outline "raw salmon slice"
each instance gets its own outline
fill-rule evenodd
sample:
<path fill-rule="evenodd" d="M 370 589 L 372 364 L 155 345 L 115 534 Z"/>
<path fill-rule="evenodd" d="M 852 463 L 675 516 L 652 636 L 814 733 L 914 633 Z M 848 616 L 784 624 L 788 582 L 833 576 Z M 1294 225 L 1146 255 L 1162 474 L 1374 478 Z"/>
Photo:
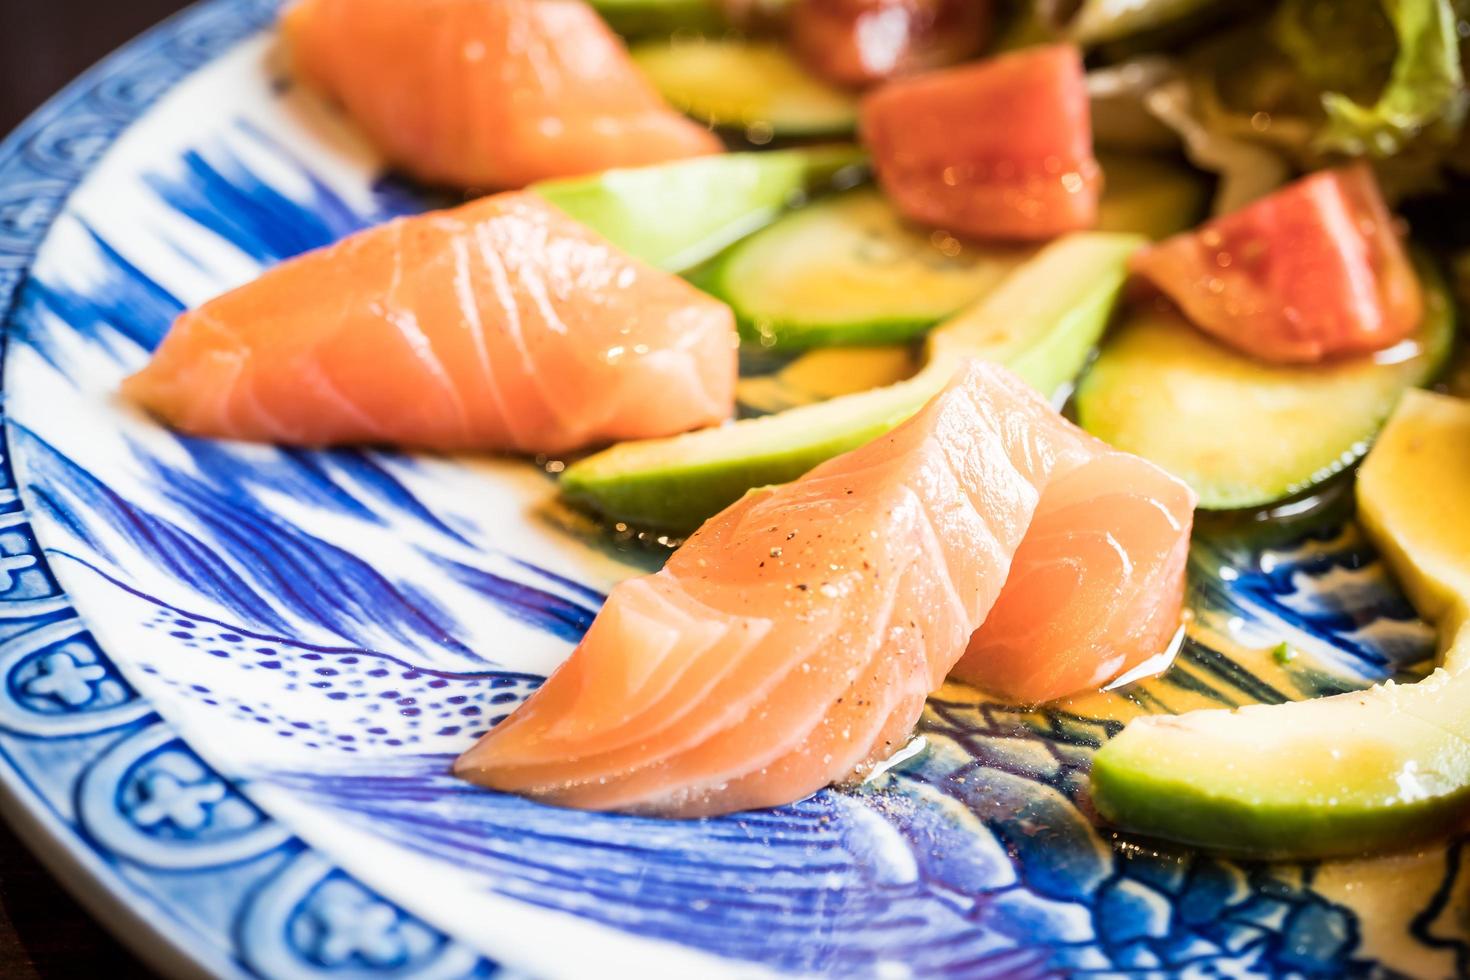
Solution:
<path fill-rule="evenodd" d="M 950 675 L 1020 703 L 1039 703 L 1102 685 L 1168 648 L 1180 623 L 1195 495 L 1185 484 L 1139 457 L 1110 449 L 1049 484 L 996 603 Z"/>
<path fill-rule="evenodd" d="M 515 189 L 533 181 L 720 152 L 721 143 L 710 131 L 673 111 L 632 62 L 622 42 L 582 0 L 301 0 L 284 16 L 283 27 L 297 72 L 310 83 L 338 100 L 392 162 L 421 180 L 465 187 Z"/>
<path fill-rule="evenodd" d="M 630 257 L 530 192 L 513 192 L 482 199 L 455 209 L 398 219 L 280 264 L 254 281 L 179 316 L 146 368 L 123 382 L 124 394 L 187 433 L 304 445 L 383 443 L 445 450 L 470 449 L 557 453 L 608 441 L 667 435 L 725 420 L 733 410 L 737 337 L 729 309 L 683 281 Z"/>
<path fill-rule="evenodd" d="M 530 699 L 458 759 L 456 773 L 477 783 L 573 807 L 692 817 L 788 803 L 834 782 L 859 778 L 901 745 L 922 710 L 926 696 L 942 683 L 1001 594 L 1012 562 L 1038 513 L 1060 519 L 1075 503 L 1127 489 L 1092 485 L 1095 478 L 1133 477 L 1098 462 L 1120 456 L 1061 418 L 1038 394 L 1004 368 L 974 361 L 915 417 L 872 443 L 828 461 L 793 483 L 752 492 L 705 524 L 657 573 L 618 584 L 579 647 Z M 1129 582 L 1156 587 L 1154 579 L 1131 575 L 1116 591 L 1130 603 Z M 1160 586 L 1178 599 L 1177 582 Z"/>

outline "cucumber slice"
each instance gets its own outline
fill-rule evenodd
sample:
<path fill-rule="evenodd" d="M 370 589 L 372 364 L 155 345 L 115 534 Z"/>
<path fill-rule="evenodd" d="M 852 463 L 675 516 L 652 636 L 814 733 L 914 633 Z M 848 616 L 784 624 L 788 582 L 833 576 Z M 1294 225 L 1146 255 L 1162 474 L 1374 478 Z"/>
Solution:
<path fill-rule="evenodd" d="M 914 413 L 948 381 L 962 356 L 979 357 L 1013 365 L 1028 381 L 1046 390 L 1080 370 L 1106 323 L 1124 279 L 1127 259 L 1143 241 L 1136 236 L 1086 233 L 1063 237 L 1042 249 L 963 317 L 939 330 L 954 335 L 931 343 L 931 361 L 916 377 L 887 387 L 846 395 L 780 413 L 668 438 L 623 443 L 568 466 L 561 478 L 563 496 L 610 519 L 638 527 L 687 533 L 754 487 L 792 480 L 822 461 L 873 439 Z"/>
<path fill-rule="evenodd" d="M 1433 379 L 1447 359 L 1453 332 L 1453 309 L 1440 276 L 1426 263 L 1418 264 L 1426 299 L 1426 318 L 1413 339 L 1376 355 L 1316 366 L 1271 366 L 1221 346 L 1172 312 L 1153 310 L 1134 315 L 1110 338 L 1077 392 L 1077 413 L 1081 426 L 1118 448 L 1148 458 L 1194 487 L 1202 509 L 1222 510 L 1258 507 L 1301 492 L 1347 468 L 1360 458 L 1405 391 Z"/>
<path fill-rule="evenodd" d="M 645 167 L 609 170 L 592 176 L 540 182 L 531 188 L 574 218 L 590 226 L 625 251 L 670 272 L 683 272 L 710 258 L 735 241 L 770 223 L 798 196 L 832 182 L 841 171 L 862 166 L 867 156 L 854 145 L 834 145 L 777 151 L 725 154 Z"/>
<path fill-rule="evenodd" d="M 866 186 L 825 199 L 793 213 L 736 245 L 717 261 L 703 281 L 709 290 L 730 304 L 747 339 L 778 350 L 841 345 L 872 345 L 905 341 L 922 334 L 939 321 L 977 300 L 1036 251 L 1029 247 L 968 245 L 941 233 L 932 234 L 907 224 L 877 190 Z"/>
<path fill-rule="evenodd" d="M 1194 227 L 1206 217 L 1211 194 L 1210 181 L 1198 172 L 1180 163 L 1141 154 L 1101 153 L 1099 159 L 1104 175 L 1104 187 L 1099 206 L 1097 230 L 1136 233 L 1158 240 Z"/>
<path fill-rule="evenodd" d="M 645 37 L 653 35 L 668 35 L 675 31 L 712 32 L 724 29 L 727 25 L 717 0 L 590 0 L 591 5 L 613 30 L 625 37 Z"/>
<path fill-rule="evenodd" d="M 766 142 L 775 137 L 848 136 L 856 131 L 858 104 L 856 96 L 826 83 L 807 72 L 779 42 L 678 38 L 665 42 L 648 42 L 633 46 L 631 55 L 669 102 L 687 114 L 718 127 L 745 131 L 754 142 Z"/>
<path fill-rule="evenodd" d="M 1182 164 L 1142 154 L 1100 154 L 1106 177 L 1096 231 L 1137 233 L 1157 240 L 1192 227 L 1205 216 L 1210 194 L 1209 179 Z M 881 347 L 825 347 L 803 353 L 775 372 L 740 380 L 738 399 L 740 406 L 763 414 L 896 382 L 915 374 L 914 354 L 908 343 Z"/>
<path fill-rule="evenodd" d="M 1093 800 L 1103 817 L 1126 829 L 1242 857 L 1302 859 L 1402 847 L 1462 825 L 1470 798 L 1470 512 L 1464 505 L 1470 477 L 1470 402 L 1427 393 L 1408 392 L 1364 465 L 1356 487 L 1362 525 L 1409 589 L 1419 611 L 1437 623 L 1444 652 L 1444 668 L 1416 684 L 1383 684 L 1368 690 L 1303 702 L 1140 718 L 1131 722 L 1096 754 L 1091 775 Z"/>

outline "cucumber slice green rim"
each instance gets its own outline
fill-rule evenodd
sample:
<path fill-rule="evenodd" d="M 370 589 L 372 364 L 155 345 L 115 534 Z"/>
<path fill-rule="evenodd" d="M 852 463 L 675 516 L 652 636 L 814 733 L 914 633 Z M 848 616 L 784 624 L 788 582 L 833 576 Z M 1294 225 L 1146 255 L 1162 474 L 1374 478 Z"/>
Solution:
<path fill-rule="evenodd" d="M 590 5 L 616 32 L 625 37 L 644 37 L 669 34 L 675 31 L 703 32 L 720 30 L 727 26 L 717 0 L 590 0 Z"/>
<path fill-rule="evenodd" d="M 1298 702 L 1135 718 L 1095 754 L 1091 773 L 1092 800 L 1103 818 L 1124 829 L 1239 857 L 1303 859 L 1398 849 L 1463 825 L 1470 790 L 1470 606 L 1470 513 L 1463 505 L 1470 480 L 1470 401 L 1413 390 L 1406 392 L 1357 476 L 1356 496 L 1361 525 L 1409 593 L 1416 608 L 1439 628 L 1443 667 L 1415 684 L 1384 683 L 1363 691 Z"/>
<path fill-rule="evenodd" d="M 788 215 L 732 247 L 700 278 L 700 283 L 733 308 L 746 340 L 777 351 L 829 346 L 892 344 L 911 340 L 988 292 L 1037 251 L 1034 247 L 964 244 L 944 233 L 931 233 L 908 224 L 874 187 L 863 187 L 825 198 Z"/>
<path fill-rule="evenodd" d="M 1082 232 L 1052 242 L 981 300 L 931 336 L 928 365 L 911 379 L 756 418 L 666 438 L 625 442 L 571 464 L 562 474 L 560 488 L 569 501 L 636 528 L 688 533 L 753 487 L 790 481 L 825 460 L 878 437 L 910 416 L 943 387 L 964 357 L 978 357 L 1007 364 L 1031 384 L 1046 392 L 1076 376 L 1106 325 L 1124 280 L 1128 257 L 1144 242 L 1140 236 Z"/>
<path fill-rule="evenodd" d="M 853 94 L 830 85 L 806 71 L 780 42 L 695 38 L 639 43 L 631 48 L 633 58 L 669 102 L 685 114 L 720 128 L 744 132 L 753 143 L 765 143 L 776 137 L 850 137 L 857 128 L 858 100 Z"/>
<path fill-rule="evenodd" d="M 1097 360 L 1079 385 L 1076 402 L 1079 425 L 1115 447 L 1148 458 L 1195 488 L 1203 510 L 1237 510 L 1261 507 L 1306 491 L 1357 463 L 1405 391 L 1431 382 L 1447 361 L 1454 334 L 1454 309 L 1441 276 L 1430 261 L 1415 259 L 1427 301 L 1424 321 L 1411 339 L 1377 354 L 1312 366 L 1271 366 L 1233 351 L 1204 335 L 1171 309 L 1159 308 L 1134 313 L 1106 340 Z"/>

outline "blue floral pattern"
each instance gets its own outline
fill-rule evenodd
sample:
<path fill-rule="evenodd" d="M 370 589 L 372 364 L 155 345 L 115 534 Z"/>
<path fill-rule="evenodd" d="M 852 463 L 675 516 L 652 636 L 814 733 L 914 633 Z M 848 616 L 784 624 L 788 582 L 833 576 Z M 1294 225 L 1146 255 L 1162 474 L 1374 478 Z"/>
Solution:
<path fill-rule="evenodd" d="M 394 967 L 412 961 L 437 944 L 437 937 L 414 921 L 406 919 L 399 910 L 346 879 L 334 876 L 320 884 L 308 901 L 306 914 L 296 921 L 302 933 L 298 941 L 314 960 L 331 969 L 356 961 L 371 967 Z"/>
<path fill-rule="evenodd" d="M 108 669 L 98 662 L 90 652 L 80 653 L 76 644 L 38 657 L 34 661 L 35 671 L 18 678 L 20 694 L 32 703 L 51 701 L 58 711 L 75 711 L 85 707 L 95 700 L 113 703 L 123 700 L 126 696 L 117 682 L 104 684 L 108 679 Z"/>
<path fill-rule="evenodd" d="M 223 780 L 208 774 L 182 778 L 166 765 L 158 765 L 140 774 L 132 790 L 131 798 L 125 796 L 121 807 L 123 814 L 137 826 L 150 831 L 171 827 L 176 834 L 195 835 L 214 821 L 212 811 L 225 799 L 227 788 Z"/>

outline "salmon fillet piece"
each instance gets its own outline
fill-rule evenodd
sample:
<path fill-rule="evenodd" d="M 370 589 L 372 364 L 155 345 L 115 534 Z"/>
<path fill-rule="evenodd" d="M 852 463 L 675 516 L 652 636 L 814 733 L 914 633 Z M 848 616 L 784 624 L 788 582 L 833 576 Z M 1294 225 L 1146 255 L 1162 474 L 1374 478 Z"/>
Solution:
<path fill-rule="evenodd" d="M 632 258 L 532 193 L 511 191 L 447 210 L 392 221 L 277 265 L 255 280 L 179 316 L 146 367 L 123 382 L 123 394 L 185 433 L 310 446 L 375 443 L 435 449 L 558 453 L 610 441 L 668 435 L 726 420 L 734 406 L 737 337 L 730 309 L 680 279 Z"/>
<path fill-rule="evenodd" d="M 459 758 L 454 771 L 471 781 L 570 807 L 693 817 L 789 803 L 830 784 L 860 778 L 904 743 L 929 693 L 941 685 L 997 603 L 1033 522 L 1062 519 L 1076 502 L 1129 489 L 1097 482 L 1136 476 L 1109 462 L 1120 455 L 1061 418 L 1035 391 L 1002 367 L 974 361 L 911 420 L 863 447 L 829 460 L 793 483 L 752 492 L 707 522 L 657 573 L 620 583 L 572 655 L 527 702 Z M 1162 575 L 1131 580 L 1176 597 L 1180 584 Z M 1136 464 L 1174 490 L 1183 486 L 1140 459 Z M 1108 669 L 1121 669 L 1126 659 L 1108 653 Z M 1188 541 L 1188 520 L 1174 532 Z"/>
<path fill-rule="evenodd" d="M 298 76 L 337 100 L 392 163 L 424 182 L 485 189 L 516 189 L 534 181 L 721 152 L 721 142 L 706 128 L 673 111 L 630 58 L 622 42 L 583 0 L 301 0 L 283 17 L 283 29 Z"/>
<path fill-rule="evenodd" d="M 1019 703 L 1041 703 L 1102 685 L 1168 648 L 1180 624 L 1195 497 L 1189 487 L 1140 457 L 1109 449 L 1050 484 L 1014 560 L 1000 597 L 950 675 Z"/>

